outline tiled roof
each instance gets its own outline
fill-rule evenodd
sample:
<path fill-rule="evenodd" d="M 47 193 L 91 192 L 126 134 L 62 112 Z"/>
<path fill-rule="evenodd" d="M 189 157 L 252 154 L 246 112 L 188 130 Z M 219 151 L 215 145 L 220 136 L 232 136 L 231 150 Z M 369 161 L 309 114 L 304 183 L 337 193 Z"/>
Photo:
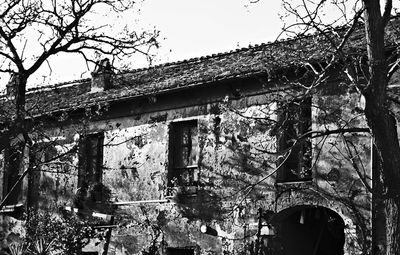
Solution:
<path fill-rule="evenodd" d="M 90 79 L 86 79 L 44 88 L 29 90 L 27 96 L 29 104 L 49 112 L 86 107 L 97 103 L 128 99 L 137 96 L 163 92 L 174 89 L 186 88 L 226 80 L 243 78 L 258 74 L 263 74 L 273 78 L 274 73 L 290 67 L 302 65 L 306 62 L 322 61 L 330 57 L 332 51 L 328 42 L 317 36 L 306 36 L 306 37 L 272 43 L 257 45 L 228 52 L 177 62 L 164 64 L 148 68 L 134 70 L 116 75 L 114 80 L 115 88 L 90 94 Z M 352 36 L 349 44 L 346 48 L 346 54 L 358 53 L 365 50 L 364 28 L 361 26 Z"/>

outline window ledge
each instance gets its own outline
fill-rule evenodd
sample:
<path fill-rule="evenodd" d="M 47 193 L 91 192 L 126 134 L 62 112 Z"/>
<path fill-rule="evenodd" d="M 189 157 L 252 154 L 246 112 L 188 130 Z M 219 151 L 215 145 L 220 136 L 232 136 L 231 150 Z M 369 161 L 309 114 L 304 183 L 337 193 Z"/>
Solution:
<path fill-rule="evenodd" d="M 313 180 L 311 179 L 305 179 L 305 180 L 289 181 L 284 182 L 286 181 L 284 181 L 276 182 L 276 185 L 279 186 L 287 186 L 302 185 L 300 184 L 306 185 L 313 184 Z"/>
<path fill-rule="evenodd" d="M 178 186 L 168 187 L 168 189 L 166 197 L 170 198 L 176 196 L 176 195 L 195 196 L 197 195 L 198 187 L 198 185 L 190 185 L 186 186 Z"/>
<path fill-rule="evenodd" d="M 198 165 L 196 164 L 192 165 L 188 165 L 183 167 L 176 167 L 179 168 L 198 168 Z"/>
<path fill-rule="evenodd" d="M 23 204 L 22 203 L 18 203 L 18 204 L 11 205 L 7 205 L 3 207 L 0 211 L 0 213 L 7 213 L 14 212 L 19 209 L 23 207 Z"/>
<path fill-rule="evenodd" d="M 94 217 L 103 219 L 109 221 L 113 215 L 102 213 L 90 210 L 87 210 L 76 208 L 69 206 L 65 206 L 64 209 L 65 210 L 70 212 L 83 214 L 85 215 Z"/>

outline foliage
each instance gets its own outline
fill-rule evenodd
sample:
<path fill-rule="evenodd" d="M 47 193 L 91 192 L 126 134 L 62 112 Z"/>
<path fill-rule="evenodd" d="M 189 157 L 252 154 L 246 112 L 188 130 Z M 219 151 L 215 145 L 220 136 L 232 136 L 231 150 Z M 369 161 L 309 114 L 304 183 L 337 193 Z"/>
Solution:
<path fill-rule="evenodd" d="M 40 239 L 36 241 L 35 242 L 32 246 L 34 246 L 30 249 L 28 249 L 28 252 L 33 255 L 50 255 L 53 248 L 54 239 L 50 243 L 46 244 L 45 243 L 43 239 Z"/>
<path fill-rule="evenodd" d="M 72 201 L 74 206 L 79 209 L 88 210 L 93 210 L 105 213 L 112 213 L 115 208 L 111 205 L 111 189 L 102 183 L 97 182 L 88 186 L 86 184 L 79 188 Z"/>
<path fill-rule="evenodd" d="M 89 195 L 89 199 L 93 201 L 104 203 L 109 203 L 111 199 L 111 191 L 109 187 L 100 182 L 97 182 L 91 185 L 90 186 L 88 191 Z"/>
<path fill-rule="evenodd" d="M 157 31 L 134 31 L 130 24 L 122 25 L 119 29 L 111 26 L 110 16 L 114 17 L 129 12 L 132 8 L 135 2 L 124 0 L 96 0 L 86 1 L 76 0 L 68 1 L 64 0 L 58 1 L 28 0 L 5 0 L 0 5 L 1 18 L 0 23 L 0 41 L 3 46 L 0 56 L 1 62 L 0 71 L 12 73 L 24 72 L 28 75 L 32 74 L 44 63 L 48 61 L 50 56 L 62 52 L 80 54 L 87 61 L 93 62 L 99 54 L 106 55 L 111 59 L 129 56 L 137 52 L 148 54 L 149 49 L 156 44 Z M 29 51 L 24 49 L 29 46 Z"/>
<path fill-rule="evenodd" d="M 50 254 L 49 251 L 60 251 L 64 254 L 78 254 L 84 246 L 88 244 L 91 239 L 99 237 L 103 234 L 96 230 L 86 221 L 81 219 L 74 215 L 69 215 L 66 217 L 61 217 L 50 212 L 36 212 L 28 215 L 26 226 L 26 231 L 25 244 L 28 248 L 29 254 Z"/>
<path fill-rule="evenodd" d="M 11 146 L 13 151 L 24 151 L 24 146 L 33 144 L 31 133 L 36 127 L 41 126 L 39 122 L 26 125 L 27 115 L 32 114 L 27 112 L 26 101 L 26 89 L 28 81 L 42 66 L 47 64 L 51 71 L 50 60 L 62 53 L 75 54 L 81 56 L 88 63 L 97 63 L 100 56 L 109 58 L 112 62 L 116 59 L 127 59 L 136 53 L 140 53 L 150 59 L 150 49 L 157 45 L 158 31 L 137 31 L 128 24 L 118 31 L 103 17 L 117 17 L 132 10 L 133 1 L 123 0 L 92 0 L 88 1 L 76 0 L 45 1 L 41 0 L 5 0 L 0 3 L 0 42 L 1 46 L 0 57 L 0 72 L 9 74 L 11 78 L 7 88 L 8 100 L 3 100 L 8 107 L 0 107 L 0 119 L 4 125 L 0 132 L 0 151 L 8 147 L 12 141 L 21 141 Z M 20 169 L 23 174 L 16 182 L 15 187 L 36 167 L 31 161 L 30 167 L 24 171 Z M 20 153 L 15 159 L 4 159 L 15 164 L 23 160 L 24 153 Z M 5 204 L 5 200 L 0 202 L 0 210 Z M 100 14 L 103 18 L 99 19 Z M 8 193 L 12 192 L 13 188 Z"/>
<path fill-rule="evenodd" d="M 363 165 L 357 163 L 360 154 L 353 147 L 352 141 L 346 133 L 354 137 L 360 132 L 366 132 L 359 129 L 360 125 L 356 125 L 351 129 L 346 129 L 348 125 L 340 125 L 334 128 L 328 126 L 325 131 L 316 134 L 314 130 L 308 132 L 308 136 L 323 144 L 333 134 L 340 134 L 344 141 L 343 149 L 337 151 L 347 160 L 352 163 L 356 177 L 349 187 L 358 182 L 363 189 L 358 188 L 349 193 L 348 198 L 334 197 L 350 208 L 355 218 L 360 218 L 360 211 L 371 210 L 371 205 L 364 208 L 358 205 L 360 201 L 359 194 L 366 192 L 366 198 L 373 196 L 367 203 L 372 205 L 373 247 L 364 245 L 370 241 L 370 233 L 357 234 L 364 237 L 362 254 L 399 254 L 400 246 L 399 216 L 400 202 L 398 195 L 400 191 L 398 184 L 400 177 L 398 157 L 393 156 L 400 154 L 400 146 L 397 132 L 398 128 L 398 116 L 394 115 L 393 103 L 400 103 L 391 97 L 392 88 L 389 84 L 399 67 L 399 56 L 397 48 L 398 34 L 398 17 L 392 18 L 395 2 L 391 0 L 378 1 L 374 0 L 350 1 L 321 1 L 301 0 L 299 1 L 283 1 L 282 6 L 285 11 L 285 23 L 282 33 L 290 37 L 299 38 L 308 38 L 319 43 L 310 43 L 318 47 L 314 54 L 304 54 L 302 68 L 311 74 L 309 78 L 310 82 L 298 81 L 290 81 L 294 85 L 299 84 L 309 95 L 332 84 L 336 86 L 337 80 L 342 80 L 353 93 L 359 93 L 364 102 L 362 108 L 347 106 L 352 109 L 355 116 L 358 112 L 365 120 L 368 125 L 368 134 L 372 137 L 374 153 L 372 172 L 372 176 L 364 175 Z M 340 78 L 335 81 L 329 82 L 333 73 Z M 361 232 L 365 232 L 369 224 L 360 227 Z M 334 173 L 326 178 L 336 178 Z M 342 109 L 346 104 L 341 102 Z M 320 108 L 319 111 L 325 111 L 325 108 Z"/>
<path fill-rule="evenodd" d="M 24 251 L 24 245 L 16 242 L 12 243 L 9 246 L 10 251 L 11 255 L 22 255 Z"/>

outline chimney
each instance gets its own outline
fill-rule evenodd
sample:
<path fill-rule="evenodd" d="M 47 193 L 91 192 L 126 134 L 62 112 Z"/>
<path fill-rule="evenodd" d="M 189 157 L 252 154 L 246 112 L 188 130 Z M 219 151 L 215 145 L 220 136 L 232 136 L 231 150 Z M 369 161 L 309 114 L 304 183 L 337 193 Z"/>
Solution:
<path fill-rule="evenodd" d="M 91 73 L 92 77 L 91 86 L 91 91 L 89 92 L 93 93 L 103 91 L 111 88 L 112 86 L 113 80 L 113 73 L 112 68 L 110 62 L 108 58 L 104 58 L 106 59 L 99 60 L 96 64 L 95 70 Z"/>

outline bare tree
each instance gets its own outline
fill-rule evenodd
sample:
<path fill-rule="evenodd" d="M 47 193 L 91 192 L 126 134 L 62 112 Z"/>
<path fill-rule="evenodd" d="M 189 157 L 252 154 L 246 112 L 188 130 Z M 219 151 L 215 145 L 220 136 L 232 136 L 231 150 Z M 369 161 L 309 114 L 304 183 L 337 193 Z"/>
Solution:
<path fill-rule="evenodd" d="M 110 32 L 115 29 L 94 19 L 98 13 L 107 12 L 119 14 L 129 10 L 132 6 L 133 1 L 117 0 L 88 0 L 56 1 L 28 0 L 7 0 L 0 4 L 0 72 L 11 74 L 11 80 L 8 85 L 9 98 L 0 134 L 0 151 L 8 146 L 14 157 L 5 160 L 11 160 L 10 164 L 18 165 L 24 155 L 24 147 L 32 145 L 29 133 L 33 123 L 27 121 L 26 96 L 26 90 L 28 79 L 42 66 L 49 63 L 49 59 L 61 53 L 71 53 L 80 54 L 87 63 L 95 63 L 96 56 L 100 54 L 113 60 L 130 56 L 138 52 L 149 56 L 149 51 L 152 47 L 157 45 L 157 31 L 139 33 L 123 27 L 116 36 Z M 28 173 L 29 169 L 22 174 L 18 182 Z M 0 203 L 0 209 L 4 206 L 5 200 Z"/>
<path fill-rule="evenodd" d="M 373 254 L 398 254 L 400 250 L 400 218 L 399 214 L 400 200 L 399 196 L 400 192 L 398 184 L 400 180 L 399 157 L 400 149 L 397 131 L 397 121 L 391 107 L 391 99 L 388 95 L 388 82 L 398 68 L 399 61 L 396 40 L 398 33 L 392 22 L 393 5 L 392 0 L 381 1 L 377 0 L 347 1 L 316 1 L 302 0 L 300 1 L 284 1 L 283 6 L 286 12 L 284 18 L 287 24 L 283 30 L 283 34 L 298 38 L 302 38 L 313 35 L 318 40 L 318 48 L 310 47 L 323 54 L 324 60 L 304 58 L 298 62 L 313 72 L 312 83 L 301 83 L 306 90 L 311 91 L 320 87 L 331 77 L 334 72 L 347 77 L 347 82 L 350 86 L 354 86 L 365 99 L 365 107 L 362 112 L 367 120 L 370 133 L 373 139 L 377 163 L 373 169 L 373 185 L 371 190 L 373 198 L 373 211 L 372 215 L 373 235 Z M 358 28 L 364 27 L 364 33 L 360 33 Z"/>

